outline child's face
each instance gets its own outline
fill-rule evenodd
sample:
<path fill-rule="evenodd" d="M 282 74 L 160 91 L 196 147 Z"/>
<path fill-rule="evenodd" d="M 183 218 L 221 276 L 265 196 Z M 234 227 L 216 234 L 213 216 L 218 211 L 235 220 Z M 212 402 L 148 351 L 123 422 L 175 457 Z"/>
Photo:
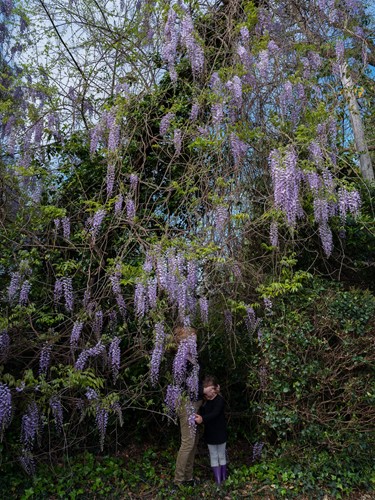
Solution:
<path fill-rule="evenodd" d="M 209 400 L 214 398 L 217 394 L 217 388 L 213 386 L 209 386 L 211 387 L 208 387 L 205 393 L 205 398 Z"/>

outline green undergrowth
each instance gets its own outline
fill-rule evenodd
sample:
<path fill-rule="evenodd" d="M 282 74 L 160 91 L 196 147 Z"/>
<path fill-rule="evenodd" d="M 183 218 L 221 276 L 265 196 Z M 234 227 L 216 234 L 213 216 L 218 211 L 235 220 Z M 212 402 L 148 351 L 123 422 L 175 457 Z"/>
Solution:
<path fill-rule="evenodd" d="M 252 463 L 248 447 L 239 444 L 234 448 L 229 448 L 229 476 L 225 484 L 218 488 L 213 481 L 205 448 L 201 446 L 196 461 L 196 477 L 199 482 L 196 486 L 182 487 L 176 491 L 173 485 L 174 460 L 176 451 L 175 447 L 160 449 L 146 447 L 130 448 L 112 456 L 97 456 L 88 451 L 62 460 L 53 465 L 39 464 L 36 475 L 32 478 L 23 474 L 17 464 L 3 463 L 1 469 L 0 498 L 35 499 L 112 499 L 175 498 L 184 499 L 207 498 L 228 498 L 232 499 L 249 498 L 262 498 L 337 499 L 372 498 L 375 490 L 375 467 L 371 456 L 366 464 L 353 461 L 346 455 L 337 455 L 326 452 L 310 450 L 297 450 L 290 447 L 282 452 L 266 450 L 260 462 Z"/>

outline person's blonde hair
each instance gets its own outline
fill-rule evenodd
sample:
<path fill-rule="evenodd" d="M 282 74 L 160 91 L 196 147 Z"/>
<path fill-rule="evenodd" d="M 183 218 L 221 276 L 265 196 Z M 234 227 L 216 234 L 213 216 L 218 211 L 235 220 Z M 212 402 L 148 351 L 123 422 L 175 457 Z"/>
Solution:
<path fill-rule="evenodd" d="M 191 327 L 179 326 L 175 328 L 174 328 L 173 332 L 176 343 L 179 344 L 181 341 L 186 339 L 191 336 L 196 336 L 197 334 L 196 330 Z"/>

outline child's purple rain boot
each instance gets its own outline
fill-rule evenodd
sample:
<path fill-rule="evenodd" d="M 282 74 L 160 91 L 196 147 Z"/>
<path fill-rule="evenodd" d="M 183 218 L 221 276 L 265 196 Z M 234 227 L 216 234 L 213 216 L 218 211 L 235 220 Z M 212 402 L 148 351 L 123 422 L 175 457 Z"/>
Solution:
<path fill-rule="evenodd" d="M 215 466 L 213 467 L 212 468 L 214 474 L 216 484 L 221 484 L 221 466 Z"/>
<path fill-rule="evenodd" d="M 227 478 L 227 465 L 225 464 L 226 465 L 222 465 L 220 466 L 221 474 L 221 480 L 222 482 L 226 480 Z"/>

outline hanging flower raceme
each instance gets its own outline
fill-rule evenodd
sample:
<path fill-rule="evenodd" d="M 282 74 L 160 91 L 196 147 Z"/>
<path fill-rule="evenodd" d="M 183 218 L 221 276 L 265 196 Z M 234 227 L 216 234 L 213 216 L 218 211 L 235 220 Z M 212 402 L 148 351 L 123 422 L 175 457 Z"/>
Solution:
<path fill-rule="evenodd" d="M 208 316 L 209 306 L 208 299 L 205 297 L 201 297 L 199 300 L 199 304 L 201 317 L 201 321 L 205 324 L 209 323 L 208 322 Z"/>
<path fill-rule="evenodd" d="M 112 195 L 114 187 L 115 181 L 115 166 L 111 163 L 110 162 L 107 166 L 106 182 L 106 186 L 107 196 L 109 197 Z"/>
<path fill-rule="evenodd" d="M 57 433 L 61 435 L 63 428 L 63 409 L 60 398 L 56 396 L 54 396 L 50 399 L 49 403 L 55 423 Z"/>
<path fill-rule="evenodd" d="M 19 458 L 19 461 L 21 466 L 28 475 L 33 476 L 35 473 L 36 469 L 35 460 L 30 450 L 24 449 L 22 450 L 22 454 Z"/>
<path fill-rule="evenodd" d="M 177 20 L 177 14 L 175 10 L 171 7 L 169 10 L 167 19 L 166 23 L 164 27 L 164 42 L 161 53 L 163 60 L 167 63 L 171 81 L 175 83 L 177 80 L 177 73 L 175 67 L 175 62 L 177 55 L 177 48 L 179 37 L 178 27 Z"/>
<path fill-rule="evenodd" d="M 80 370 L 80 371 L 84 370 L 87 362 L 90 357 L 97 357 L 104 353 L 105 349 L 105 346 L 99 341 L 95 346 L 84 350 L 81 352 L 75 364 L 75 369 Z"/>
<path fill-rule="evenodd" d="M 139 179 L 138 175 L 137 175 L 133 173 L 133 174 L 130 175 L 129 180 L 131 189 L 134 193 L 136 191 L 139 184 Z"/>
<path fill-rule="evenodd" d="M 72 352 L 74 352 L 77 348 L 79 339 L 84 325 L 84 321 L 76 321 L 73 326 L 73 327 L 70 338 L 70 347 Z"/>
<path fill-rule="evenodd" d="M 166 134 L 170 125 L 170 124 L 174 117 L 175 116 L 174 113 L 170 112 L 163 116 L 162 120 L 161 118 L 160 127 L 160 135 L 164 137 Z"/>
<path fill-rule="evenodd" d="M 226 84 L 227 89 L 230 91 L 231 95 L 231 105 L 239 110 L 241 110 L 242 106 L 242 82 L 240 78 L 236 75 L 237 76 L 234 76 L 232 80 L 228 80 Z"/>
<path fill-rule="evenodd" d="M 103 314 L 102 310 L 99 310 L 95 312 L 92 328 L 94 333 L 97 337 L 100 337 L 103 327 Z"/>
<path fill-rule="evenodd" d="M 184 383 L 188 367 L 188 363 L 194 366 L 198 364 L 197 361 L 197 352 L 196 335 L 189 335 L 187 338 L 183 339 L 179 342 L 178 348 L 173 364 L 173 376 L 176 384 L 180 385 Z M 197 386 L 196 391 L 197 393 L 198 388 Z"/>
<path fill-rule="evenodd" d="M 179 407 L 181 403 L 182 397 L 182 390 L 180 386 L 176 385 L 170 385 L 172 384 L 168 385 L 165 400 L 168 412 L 172 415 L 175 415 L 177 410 Z"/>
<path fill-rule="evenodd" d="M 150 367 L 150 377 L 152 385 L 155 386 L 158 380 L 160 367 L 164 351 L 165 336 L 164 325 L 161 321 L 155 325 L 155 340 L 154 347 L 151 358 Z"/>
<path fill-rule="evenodd" d="M 103 451 L 104 445 L 104 441 L 107 427 L 108 423 L 108 410 L 98 404 L 96 409 L 96 413 L 95 418 L 99 433 L 100 437 L 100 447 L 101 451 Z"/>
<path fill-rule="evenodd" d="M 189 13 L 185 12 L 181 22 L 181 42 L 182 46 L 186 49 L 187 53 L 191 66 L 193 76 L 197 76 L 201 74 L 203 70 L 204 66 L 204 52 L 200 44 L 198 44 L 195 38 L 193 22 L 191 17 Z"/>
<path fill-rule="evenodd" d="M 297 156 L 294 149 L 289 149 L 283 157 L 278 149 L 272 151 L 269 159 L 273 184 L 275 206 L 284 212 L 288 223 L 291 227 L 295 226 L 297 217 L 302 216 L 302 210 L 299 199 L 299 192 L 302 175 L 301 171 L 297 166 Z"/>
<path fill-rule="evenodd" d="M 200 109 L 199 103 L 195 102 L 192 104 L 192 107 L 190 113 L 189 118 L 191 121 L 195 121 L 197 120 Z"/>
<path fill-rule="evenodd" d="M 106 123 L 108 130 L 108 151 L 115 151 L 119 145 L 120 133 L 120 127 L 117 122 L 116 115 L 117 110 L 114 107 L 107 115 L 107 123 Z"/>
<path fill-rule="evenodd" d="M 26 449 L 32 449 L 40 431 L 41 427 L 41 419 L 37 405 L 34 400 L 28 406 L 26 412 L 22 417 L 21 430 L 21 441 Z"/>
<path fill-rule="evenodd" d="M 270 240 L 270 244 L 274 247 L 278 247 L 278 225 L 276 221 L 273 221 L 270 226 L 270 235 L 269 233 Z"/>
<path fill-rule="evenodd" d="M 19 304 L 22 306 L 26 306 L 28 302 L 28 298 L 31 287 L 31 285 L 29 281 L 27 280 L 25 280 L 22 284 L 19 297 Z"/>
<path fill-rule="evenodd" d="M 181 151 L 182 143 L 182 131 L 179 129 L 175 129 L 174 132 L 173 143 L 174 141 L 175 151 L 177 156 L 180 155 Z"/>
<path fill-rule="evenodd" d="M 69 217 L 66 216 L 61 219 L 61 222 L 63 230 L 63 236 L 65 239 L 69 239 L 71 230 L 70 221 Z"/>
<path fill-rule="evenodd" d="M 361 203 L 359 192 L 355 190 L 349 191 L 341 187 L 338 191 L 338 205 L 340 217 L 344 224 L 346 220 L 347 213 L 351 213 L 356 218 L 359 214 Z"/>
<path fill-rule="evenodd" d="M 239 139 L 237 135 L 233 132 L 230 135 L 230 145 L 234 160 L 236 166 L 238 166 L 245 158 L 249 148 L 248 144 L 247 144 Z"/>
<path fill-rule="evenodd" d="M 258 70 L 260 78 L 265 81 L 268 80 L 269 70 L 269 53 L 268 49 L 267 49 L 259 51 L 258 60 L 256 64 L 256 66 Z"/>
<path fill-rule="evenodd" d="M 12 401 L 11 392 L 8 386 L 5 384 L 0 383 L 0 442 L 2 441 L 3 435 L 4 430 L 10 425 L 12 414 Z"/>
<path fill-rule="evenodd" d="M 66 309 L 71 312 L 73 311 L 74 300 L 73 293 L 72 278 L 68 277 L 63 277 L 62 280 L 63 289 L 65 302 Z"/>
<path fill-rule="evenodd" d="M 6 359 L 8 355 L 10 346 L 10 339 L 9 335 L 7 331 L 2 331 L 0 334 L 0 362 L 4 362 Z"/>
<path fill-rule="evenodd" d="M 15 299 L 20 289 L 21 285 L 21 274 L 18 272 L 12 272 L 11 275 L 11 280 L 8 289 L 8 300 L 11 301 Z"/>
<path fill-rule="evenodd" d="M 117 216 L 121 213 L 123 206 L 123 195 L 121 194 L 119 194 L 115 202 L 114 209 L 115 215 Z"/>
<path fill-rule="evenodd" d="M 254 330 L 258 323 L 254 309 L 250 306 L 246 307 L 246 313 L 245 322 L 248 332 L 250 333 Z"/>
<path fill-rule="evenodd" d="M 233 329 L 233 318 L 232 314 L 230 310 L 226 309 L 224 312 L 224 318 L 225 330 L 228 335 L 232 333 Z"/>
<path fill-rule="evenodd" d="M 92 237 L 94 240 L 97 235 L 98 234 L 104 219 L 106 215 L 106 211 L 103 209 L 99 209 L 94 213 L 92 217 L 90 217 L 87 221 L 87 228 L 88 232 Z"/>
<path fill-rule="evenodd" d="M 119 337 L 115 337 L 112 341 L 109 348 L 108 355 L 108 361 L 112 371 L 113 379 L 113 380 L 115 384 L 119 374 L 121 359 L 121 354 L 120 343 L 121 341 Z"/>
<path fill-rule="evenodd" d="M 135 313 L 138 318 L 143 318 L 148 309 L 148 303 L 147 296 L 144 284 L 142 282 L 138 282 L 135 287 L 134 302 L 135 309 Z"/>
<path fill-rule="evenodd" d="M 45 344 L 42 349 L 40 354 L 39 363 L 39 374 L 46 374 L 48 370 L 50 364 L 50 360 L 52 348 L 52 345 L 48 344 Z"/>

